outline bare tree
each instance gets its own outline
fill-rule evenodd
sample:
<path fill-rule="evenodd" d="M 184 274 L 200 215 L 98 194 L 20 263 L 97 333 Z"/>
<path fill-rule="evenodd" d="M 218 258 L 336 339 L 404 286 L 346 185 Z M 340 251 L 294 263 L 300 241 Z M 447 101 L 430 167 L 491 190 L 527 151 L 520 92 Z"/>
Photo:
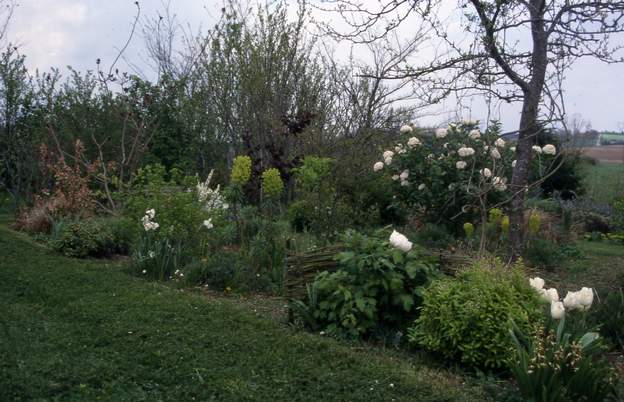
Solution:
<path fill-rule="evenodd" d="M 529 179 L 529 170 L 535 138 L 545 123 L 557 120 L 563 123 L 565 112 L 562 94 L 563 73 L 580 57 L 592 57 L 608 63 L 621 62 L 620 51 L 622 46 L 614 44 L 613 36 L 624 32 L 624 1 L 556 0 L 458 0 L 452 13 L 445 13 L 450 2 L 426 0 L 386 0 L 377 2 L 369 7 L 360 2 L 349 0 L 337 0 L 332 7 L 322 9 L 338 13 L 348 23 L 349 31 L 341 33 L 329 26 L 329 31 L 343 38 L 361 42 L 384 38 L 399 27 L 418 18 L 417 27 L 425 26 L 441 40 L 441 46 L 437 46 L 433 61 L 400 67 L 385 75 L 386 79 L 416 79 L 430 91 L 442 94 L 461 91 L 493 96 L 503 102 L 519 102 L 522 106 L 518 134 L 517 163 L 512 175 L 511 188 L 513 192 L 510 216 L 510 258 L 517 259 L 523 250 L 524 214 L 524 201 Z M 460 36 L 449 28 L 461 25 Z"/>

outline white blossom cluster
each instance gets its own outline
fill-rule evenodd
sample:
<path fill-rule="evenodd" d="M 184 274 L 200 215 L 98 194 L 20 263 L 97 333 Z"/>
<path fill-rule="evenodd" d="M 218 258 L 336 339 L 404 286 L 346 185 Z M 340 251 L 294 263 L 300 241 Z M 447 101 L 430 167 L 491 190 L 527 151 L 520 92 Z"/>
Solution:
<path fill-rule="evenodd" d="M 534 145 L 532 148 L 533 151 L 539 154 L 554 155 L 556 154 L 556 147 L 552 144 L 548 144 L 543 147 L 541 147 L 538 145 Z"/>
<path fill-rule="evenodd" d="M 141 220 L 142 223 L 145 231 L 155 230 L 159 228 L 159 224 L 158 223 L 153 221 L 154 218 L 156 213 L 154 209 L 148 209 L 145 213 Z"/>
<path fill-rule="evenodd" d="M 409 252 L 412 248 L 413 244 L 408 240 L 406 236 L 394 230 L 393 231 L 389 238 L 389 243 L 394 247 L 400 250 L 405 252 Z"/>
<path fill-rule="evenodd" d="M 205 204 L 205 208 L 207 211 L 222 210 L 228 209 L 229 205 L 226 203 L 224 198 L 220 192 L 220 185 L 213 189 L 209 188 L 214 171 L 215 170 L 211 170 L 205 182 L 198 182 L 197 186 L 196 186 L 198 197 L 199 202 Z"/>
<path fill-rule="evenodd" d="M 560 319 L 564 317 L 566 309 L 584 311 L 588 310 L 592 306 L 594 296 L 592 288 L 584 287 L 580 290 L 575 292 L 568 291 L 562 302 L 559 298 L 559 294 L 555 288 L 544 289 L 545 282 L 542 278 L 538 277 L 528 279 L 530 286 L 538 292 L 545 301 L 550 302 L 550 312 L 553 319 Z"/>

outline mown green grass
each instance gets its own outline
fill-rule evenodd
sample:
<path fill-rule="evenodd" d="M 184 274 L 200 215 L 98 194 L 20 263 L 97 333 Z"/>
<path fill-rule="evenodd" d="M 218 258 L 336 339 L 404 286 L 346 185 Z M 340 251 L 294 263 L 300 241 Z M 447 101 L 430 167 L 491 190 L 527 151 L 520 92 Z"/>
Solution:
<path fill-rule="evenodd" d="M 73 260 L 54 255 L 25 237 L 0 225 L 0 400 L 139 401 L 418 401 L 472 401 L 489 399 L 485 389 L 471 383 L 470 379 L 443 369 L 427 367 L 414 358 L 365 346 L 356 347 L 316 335 L 294 331 L 283 325 L 254 315 L 236 303 L 225 299 L 207 299 L 201 295 L 175 289 L 129 276 L 121 266 L 106 262 Z"/>
<path fill-rule="evenodd" d="M 583 183 L 587 197 L 598 203 L 606 204 L 610 204 L 615 197 L 624 196 L 624 164 L 599 164 L 595 165 L 586 165 L 584 171 L 584 178 Z"/>

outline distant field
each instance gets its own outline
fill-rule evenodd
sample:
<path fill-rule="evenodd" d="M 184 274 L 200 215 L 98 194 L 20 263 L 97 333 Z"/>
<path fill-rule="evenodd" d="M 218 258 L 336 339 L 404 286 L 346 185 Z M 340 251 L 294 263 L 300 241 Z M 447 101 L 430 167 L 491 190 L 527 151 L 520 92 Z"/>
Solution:
<path fill-rule="evenodd" d="M 608 146 L 596 147 L 583 148 L 583 154 L 596 160 L 602 163 L 624 163 L 624 145 L 612 145 Z"/>

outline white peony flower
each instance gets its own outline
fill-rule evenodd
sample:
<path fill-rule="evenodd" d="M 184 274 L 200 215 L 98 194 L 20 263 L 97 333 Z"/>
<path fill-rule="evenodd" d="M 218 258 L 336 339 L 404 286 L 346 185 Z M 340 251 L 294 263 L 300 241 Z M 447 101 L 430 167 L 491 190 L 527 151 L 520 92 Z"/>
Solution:
<path fill-rule="evenodd" d="M 436 137 L 437 138 L 441 139 L 446 137 L 448 133 L 448 129 L 444 128 L 438 128 L 435 133 Z"/>
<path fill-rule="evenodd" d="M 544 288 L 545 282 L 542 278 L 538 277 L 534 277 L 536 278 L 530 278 L 529 281 L 530 286 L 539 291 L 540 290 Z"/>
<path fill-rule="evenodd" d="M 534 145 L 532 148 L 533 151 L 539 154 L 543 153 L 542 152 L 542 148 L 537 145 Z"/>
<path fill-rule="evenodd" d="M 400 132 L 404 134 L 409 133 L 414 129 L 409 125 L 404 125 L 400 127 Z"/>
<path fill-rule="evenodd" d="M 416 137 L 412 137 L 408 139 L 407 143 L 408 147 L 413 148 L 421 144 L 420 140 Z"/>
<path fill-rule="evenodd" d="M 203 226 L 204 226 L 208 229 L 212 229 L 214 226 L 210 219 L 203 221 Z"/>
<path fill-rule="evenodd" d="M 425 184 L 421 184 L 418 186 L 418 190 L 422 191 L 423 190 L 427 187 L 426 186 Z"/>
<path fill-rule="evenodd" d="M 481 136 L 480 132 L 478 129 L 474 129 L 469 132 L 469 138 L 475 140 L 480 138 Z"/>
<path fill-rule="evenodd" d="M 559 301 L 552 301 L 551 304 L 550 313 L 551 311 L 551 317 L 556 320 L 558 320 L 563 318 L 565 314 L 565 309 L 563 303 Z"/>
<path fill-rule="evenodd" d="M 399 175 L 401 176 L 399 176 L 401 180 L 406 180 L 409 176 L 409 170 L 405 170 Z"/>
<path fill-rule="evenodd" d="M 499 138 L 495 141 L 494 145 L 497 147 L 501 148 L 505 147 L 505 143 L 504 139 L 500 138 Z"/>
<path fill-rule="evenodd" d="M 384 163 L 380 161 L 378 162 L 377 162 L 373 165 L 373 169 L 376 173 L 377 172 L 383 169 L 384 165 Z"/>
<path fill-rule="evenodd" d="M 490 151 L 490 155 L 495 159 L 500 159 L 501 157 L 501 155 L 498 149 L 494 148 Z"/>
<path fill-rule="evenodd" d="M 556 148 L 555 146 L 551 144 L 546 144 L 541 150 L 544 154 L 553 155 L 557 154 L 556 153 Z"/>
<path fill-rule="evenodd" d="M 456 164 L 456 168 L 462 170 L 460 169 L 465 169 L 467 165 L 468 164 L 464 161 L 458 161 Z"/>
<path fill-rule="evenodd" d="M 389 241 L 392 246 L 401 250 L 405 252 L 409 252 L 413 245 L 407 238 L 407 237 L 397 231 L 393 231 L 390 236 Z"/>
<path fill-rule="evenodd" d="M 492 173 L 490 169 L 489 168 L 485 168 L 480 170 L 480 173 L 483 177 L 488 178 L 492 176 Z"/>

